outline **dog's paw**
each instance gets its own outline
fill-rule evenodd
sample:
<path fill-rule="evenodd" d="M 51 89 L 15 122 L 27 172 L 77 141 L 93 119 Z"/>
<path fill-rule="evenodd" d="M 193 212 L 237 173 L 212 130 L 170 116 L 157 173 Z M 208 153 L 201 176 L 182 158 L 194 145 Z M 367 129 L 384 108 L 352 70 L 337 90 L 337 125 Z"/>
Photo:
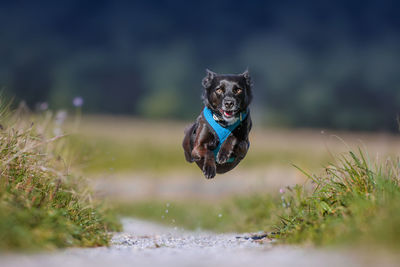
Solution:
<path fill-rule="evenodd" d="M 196 162 L 201 160 L 201 157 L 197 151 L 193 150 L 191 154 L 191 157 L 192 161 L 196 161 Z"/>
<path fill-rule="evenodd" d="M 216 168 L 215 164 L 204 164 L 203 169 L 202 168 L 203 173 L 207 179 L 210 179 L 215 177 L 216 173 Z"/>
<path fill-rule="evenodd" d="M 227 162 L 230 158 L 232 153 L 229 151 L 225 151 L 221 149 L 218 154 L 216 160 L 218 164 L 223 164 Z"/>
<path fill-rule="evenodd" d="M 246 141 L 241 141 L 238 145 L 236 150 L 236 154 L 239 159 L 243 159 L 246 155 L 249 148 L 249 143 Z"/>
<path fill-rule="evenodd" d="M 191 154 L 186 152 L 184 153 L 186 161 L 190 163 L 194 162 L 194 159 L 193 159 Z"/>

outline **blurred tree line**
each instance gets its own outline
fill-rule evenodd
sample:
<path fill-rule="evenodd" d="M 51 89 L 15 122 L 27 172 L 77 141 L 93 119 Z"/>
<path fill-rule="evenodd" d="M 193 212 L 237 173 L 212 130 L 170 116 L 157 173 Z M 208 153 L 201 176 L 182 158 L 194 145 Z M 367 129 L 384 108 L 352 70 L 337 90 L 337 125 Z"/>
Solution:
<path fill-rule="evenodd" d="M 201 108 L 201 81 L 207 68 L 223 73 L 239 73 L 248 67 L 253 77 L 255 94 L 254 115 L 270 125 L 373 130 L 396 130 L 396 116 L 400 109 L 400 21 L 397 16 L 400 5 L 397 1 L 348 1 L 344 0 L 276 1 L 203 0 L 198 1 L 97 1 L 60 0 L 56 1 L 2 1 L 0 5 L 0 85 L 7 94 L 26 101 L 32 107 L 41 102 L 49 102 L 51 108 L 69 108 L 73 97 L 81 96 L 85 99 L 85 112 L 133 114 L 153 118 L 194 118 Z"/>

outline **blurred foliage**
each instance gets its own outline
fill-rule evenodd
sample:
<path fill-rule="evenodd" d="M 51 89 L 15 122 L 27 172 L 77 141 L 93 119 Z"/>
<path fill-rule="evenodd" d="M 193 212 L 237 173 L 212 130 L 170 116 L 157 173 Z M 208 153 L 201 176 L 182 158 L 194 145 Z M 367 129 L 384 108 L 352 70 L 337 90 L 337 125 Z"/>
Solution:
<path fill-rule="evenodd" d="M 350 1 L 340 0 L 332 2 L 314 0 L 298 2 L 288 1 L 194 1 L 107 1 L 89 2 L 60 0 L 34 2 L 29 1 L 1 2 L 0 21 L 2 28 L 2 41 L 0 45 L 0 87 L 4 87 L 8 94 L 27 101 L 32 108 L 39 102 L 50 101 L 51 108 L 69 108 L 73 96 L 80 95 L 85 99 L 85 112 L 135 114 L 155 118 L 165 117 L 190 119 L 200 111 L 201 80 L 207 67 L 222 73 L 239 73 L 249 66 L 255 85 L 255 110 L 262 121 L 274 125 L 374 130 L 396 130 L 396 114 L 400 109 L 400 46 L 398 13 L 399 3 L 395 1 Z"/>

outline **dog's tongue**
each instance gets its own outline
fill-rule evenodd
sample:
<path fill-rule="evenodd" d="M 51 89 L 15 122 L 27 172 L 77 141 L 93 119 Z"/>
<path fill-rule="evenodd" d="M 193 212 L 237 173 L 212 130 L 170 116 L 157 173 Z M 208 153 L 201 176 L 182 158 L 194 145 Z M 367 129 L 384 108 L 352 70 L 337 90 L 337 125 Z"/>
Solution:
<path fill-rule="evenodd" d="M 224 111 L 224 115 L 228 117 L 231 117 L 233 115 L 233 111 Z"/>

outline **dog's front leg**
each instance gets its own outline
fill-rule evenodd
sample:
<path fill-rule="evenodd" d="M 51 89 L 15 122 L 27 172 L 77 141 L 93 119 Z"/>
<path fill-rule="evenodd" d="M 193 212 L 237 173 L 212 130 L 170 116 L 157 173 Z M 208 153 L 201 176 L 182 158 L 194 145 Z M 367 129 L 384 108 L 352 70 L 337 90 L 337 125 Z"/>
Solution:
<path fill-rule="evenodd" d="M 250 144 L 248 139 L 247 139 L 239 142 L 235 148 L 235 154 L 239 159 L 243 159 L 246 155 Z"/>
<path fill-rule="evenodd" d="M 232 133 L 225 141 L 222 145 L 217 155 L 217 163 L 219 164 L 223 164 L 227 162 L 230 158 L 231 157 L 236 144 L 237 144 L 237 139 Z"/>
<path fill-rule="evenodd" d="M 204 162 L 202 170 L 204 175 L 208 179 L 214 178 L 216 174 L 216 166 L 215 159 L 214 155 L 212 151 L 208 150 L 204 158 Z"/>
<path fill-rule="evenodd" d="M 216 169 L 215 158 L 213 153 L 210 148 L 212 141 L 213 137 L 205 125 L 200 124 L 196 137 L 191 155 L 194 160 L 197 161 L 203 160 L 202 170 L 206 178 L 210 179 L 211 178 L 215 177 L 216 173 Z"/>
<path fill-rule="evenodd" d="M 200 157 L 203 162 L 202 170 L 204 175 L 208 179 L 214 178 L 216 174 L 216 169 L 215 158 L 213 152 L 207 148 L 207 145 L 203 145 L 202 147 L 195 147 L 192 151 L 196 151 L 196 155 L 201 155 Z M 201 160 L 200 163 L 201 165 Z"/>

